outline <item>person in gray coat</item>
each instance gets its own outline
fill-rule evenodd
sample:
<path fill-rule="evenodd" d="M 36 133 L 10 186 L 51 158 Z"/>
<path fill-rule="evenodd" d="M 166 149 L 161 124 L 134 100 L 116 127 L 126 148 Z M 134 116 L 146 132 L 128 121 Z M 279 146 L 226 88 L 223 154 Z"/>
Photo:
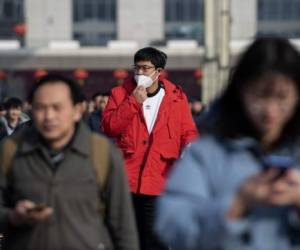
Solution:
<path fill-rule="evenodd" d="M 81 110 L 78 104 L 80 89 L 72 79 L 54 75 L 48 75 L 38 80 L 30 96 L 33 109 L 33 125 L 22 129 L 11 138 L 4 140 L 0 150 L 0 226 L 4 236 L 2 249 L 17 250 L 101 250 L 138 250 L 138 243 L 133 212 L 122 160 L 119 151 L 113 146 L 108 143 L 108 161 L 109 166 L 106 177 L 101 186 L 98 181 L 97 174 L 92 155 L 94 152 L 102 150 L 91 142 L 95 136 L 100 139 L 99 135 L 94 134 L 83 124 L 79 122 L 81 118 Z M 10 164 L 9 169 L 5 169 L 4 164 L 9 156 L 5 150 L 5 141 L 16 138 L 18 143 L 17 149 Z"/>
<path fill-rule="evenodd" d="M 210 110 L 211 114 L 203 121 L 206 125 L 201 137 L 188 149 L 171 174 L 164 194 L 159 201 L 156 222 L 156 229 L 166 243 L 170 245 L 172 250 L 283 250 L 300 249 L 300 109 L 300 54 L 287 40 L 278 38 L 260 38 L 251 45 L 241 58 L 236 67 L 226 89 Z"/>

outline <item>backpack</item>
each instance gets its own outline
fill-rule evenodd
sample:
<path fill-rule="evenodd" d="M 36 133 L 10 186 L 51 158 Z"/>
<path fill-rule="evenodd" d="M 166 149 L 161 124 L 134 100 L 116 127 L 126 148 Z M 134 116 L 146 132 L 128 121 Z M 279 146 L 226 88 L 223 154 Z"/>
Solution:
<path fill-rule="evenodd" d="M 92 163 L 96 176 L 97 183 L 101 190 L 103 190 L 105 185 L 108 173 L 110 163 L 109 160 L 109 144 L 108 140 L 104 137 L 100 136 L 95 133 L 91 133 L 91 157 Z M 4 156 L 2 160 L 2 168 L 5 175 L 7 174 L 11 166 L 12 161 L 17 151 L 18 144 L 20 143 L 20 137 L 7 137 L 3 142 L 2 148 Z M 99 203 L 99 211 L 103 214 L 105 210 L 105 205 L 100 198 Z"/>

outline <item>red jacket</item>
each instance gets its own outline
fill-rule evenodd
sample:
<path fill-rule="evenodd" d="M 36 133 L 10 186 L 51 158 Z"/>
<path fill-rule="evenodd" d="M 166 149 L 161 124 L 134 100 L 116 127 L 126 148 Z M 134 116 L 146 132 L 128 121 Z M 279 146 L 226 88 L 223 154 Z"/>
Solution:
<path fill-rule="evenodd" d="M 165 91 L 165 95 L 161 103 L 156 121 L 151 133 L 149 135 L 143 114 L 142 105 L 138 103 L 132 93 L 136 86 L 133 80 L 127 81 L 122 85 L 112 89 L 112 93 L 103 114 L 102 125 L 102 129 L 107 135 L 116 139 L 119 147 L 123 151 L 131 192 L 149 195 L 159 195 L 163 190 L 167 174 L 172 164 L 180 155 L 182 148 L 197 137 L 198 133 L 189 108 L 186 96 L 180 87 L 173 84 L 165 79 L 160 79 L 164 86 Z"/>

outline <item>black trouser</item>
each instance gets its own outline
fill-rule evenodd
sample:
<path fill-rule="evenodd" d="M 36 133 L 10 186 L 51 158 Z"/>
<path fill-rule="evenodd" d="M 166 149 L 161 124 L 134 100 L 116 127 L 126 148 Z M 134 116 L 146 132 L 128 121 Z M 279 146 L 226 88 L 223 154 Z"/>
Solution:
<path fill-rule="evenodd" d="M 142 195 L 137 194 L 133 194 L 133 203 L 136 217 L 138 232 L 139 233 L 140 247 L 141 250 L 168 250 L 168 247 L 164 246 L 160 241 L 153 231 L 155 211 L 155 204 L 158 196 Z"/>

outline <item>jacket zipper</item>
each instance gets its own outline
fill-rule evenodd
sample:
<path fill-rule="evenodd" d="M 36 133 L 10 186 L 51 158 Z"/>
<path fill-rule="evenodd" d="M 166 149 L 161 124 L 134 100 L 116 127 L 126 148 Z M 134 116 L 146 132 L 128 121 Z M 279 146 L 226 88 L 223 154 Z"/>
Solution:
<path fill-rule="evenodd" d="M 137 194 L 140 194 L 141 185 L 143 172 L 145 168 L 146 163 L 150 152 L 150 149 L 152 145 L 153 138 L 153 134 L 151 133 L 149 137 L 148 144 L 148 146 L 145 154 L 141 165 L 140 168 L 138 179 Z"/>
<path fill-rule="evenodd" d="M 141 165 L 140 168 L 138 179 L 137 194 L 141 194 L 140 193 L 143 172 L 145 167 L 146 161 L 147 163 L 149 152 L 150 154 L 150 149 L 152 145 L 153 139 L 153 132 L 161 115 L 161 108 L 163 103 L 166 102 L 165 95 L 160 105 L 156 120 L 152 129 L 152 131 L 149 136 L 148 145 L 146 152 Z M 144 124 L 148 133 L 149 133 L 147 127 L 144 117 L 143 110 L 141 106 L 140 108 L 140 114 L 142 121 Z"/>

